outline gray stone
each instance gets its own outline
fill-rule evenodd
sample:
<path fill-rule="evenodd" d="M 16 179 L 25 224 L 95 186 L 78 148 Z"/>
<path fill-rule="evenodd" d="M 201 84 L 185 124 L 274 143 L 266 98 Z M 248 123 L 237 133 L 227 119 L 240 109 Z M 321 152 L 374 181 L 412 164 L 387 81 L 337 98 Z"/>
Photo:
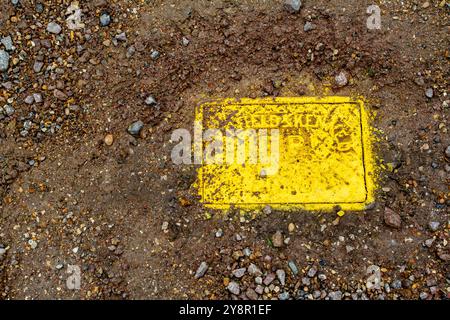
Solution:
<path fill-rule="evenodd" d="M 312 278 L 316 275 L 317 271 L 318 270 L 314 267 L 311 267 L 308 272 L 308 274 L 307 272 L 308 277 Z"/>
<path fill-rule="evenodd" d="M 44 11 L 44 7 L 42 3 L 37 3 L 35 6 L 35 11 L 38 13 L 42 13 Z"/>
<path fill-rule="evenodd" d="M 47 31 L 54 34 L 59 34 L 62 30 L 61 26 L 58 24 L 54 22 L 49 22 L 47 26 Z"/>
<path fill-rule="evenodd" d="M 8 53 L 6 51 L 2 50 L 0 50 L 0 72 L 7 71 L 9 67 L 9 61 L 10 57 Z"/>
<path fill-rule="evenodd" d="M 42 68 L 44 65 L 44 63 L 40 61 L 35 61 L 33 65 L 33 68 L 34 72 L 39 73 L 42 69 Z"/>
<path fill-rule="evenodd" d="M 33 104 L 34 100 L 34 99 L 33 95 L 28 95 L 30 96 L 27 96 L 24 100 L 25 103 L 31 105 L 29 104 Z"/>
<path fill-rule="evenodd" d="M 235 278 L 240 278 L 244 276 L 246 271 L 246 268 L 238 268 L 240 269 L 236 269 L 232 271 L 233 276 L 237 277 Z"/>
<path fill-rule="evenodd" d="M 263 281 L 264 285 L 268 286 L 269 285 L 272 283 L 275 278 L 275 274 L 271 273 L 269 273 L 265 278 Z"/>
<path fill-rule="evenodd" d="M 286 273 L 285 272 L 283 269 L 278 269 L 276 272 L 277 277 L 281 285 L 284 286 L 285 284 Z"/>
<path fill-rule="evenodd" d="M 289 12 L 291 13 L 295 13 L 299 12 L 302 6 L 302 1 L 300 0 L 286 0 L 284 4 L 284 8 Z"/>
<path fill-rule="evenodd" d="M 218 229 L 215 234 L 216 239 L 217 238 L 221 238 L 223 235 L 223 231 L 222 229 Z"/>
<path fill-rule="evenodd" d="M 342 71 L 337 75 L 335 77 L 335 82 L 338 87 L 343 87 L 347 85 L 348 83 L 348 81 L 346 73 L 343 71 Z"/>
<path fill-rule="evenodd" d="M 128 132 L 132 135 L 139 135 L 144 125 L 144 123 L 143 122 L 139 120 L 131 124 L 128 128 Z"/>
<path fill-rule="evenodd" d="M 306 32 L 308 32 L 313 30 L 317 27 L 314 24 L 308 21 L 308 22 L 305 23 L 303 29 Z"/>
<path fill-rule="evenodd" d="M 208 268 L 208 264 L 207 263 L 203 261 L 198 268 L 196 272 L 194 277 L 197 279 L 198 279 L 204 276 Z"/>
<path fill-rule="evenodd" d="M 39 93 L 35 93 L 33 94 L 34 102 L 37 103 L 41 103 L 43 100 L 42 95 Z"/>
<path fill-rule="evenodd" d="M 5 105 L 3 108 L 4 112 L 6 116 L 11 116 L 15 113 L 15 109 L 11 106 L 9 105 Z"/>
<path fill-rule="evenodd" d="M 104 27 L 108 26 L 111 22 L 111 17 L 108 13 L 104 12 L 106 13 L 101 14 L 100 19 L 100 25 Z"/>
<path fill-rule="evenodd" d="M 264 293 L 264 287 L 261 285 L 257 285 L 255 289 L 255 292 L 261 295 L 262 294 Z"/>
<path fill-rule="evenodd" d="M 228 284 L 227 288 L 229 292 L 235 295 L 239 295 L 240 291 L 240 289 L 239 284 L 233 281 L 232 281 Z"/>
<path fill-rule="evenodd" d="M 123 42 L 127 41 L 127 37 L 125 32 L 123 32 L 115 36 L 115 39 L 119 41 L 123 41 Z"/>
<path fill-rule="evenodd" d="M 294 261 L 293 262 L 292 260 L 288 262 L 288 265 L 292 272 L 295 277 L 298 273 L 298 269 Z"/>
<path fill-rule="evenodd" d="M 7 51 L 12 51 L 13 49 L 13 45 L 11 36 L 6 36 L 1 39 L 1 42 L 4 46 Z"/>
<path fill-rule="evenodd" d="M 307 277 L 303 277 L 302 280 L 302 284 L 306 286 L 309 286 L 310 284 L 311 283 L 309 278 Z"/>
<path fill-rule="evenodd" d="M 328 297 L 332 300 L 342 300 L 342 297 L 343 295 L 341 291 L 333 291 L 328 294 Z"/>
<path fill-rule="evenodd" d="M 434 239 L 433 238 L 425 240 L 425 246 L 427 246 L 429 248 L 433 245 L 434 241 Z"/>
<path fill-rule="evenodd" d="M 251 300 L 258 300 L 258 295 L 256 291 L 251 288 L 248 288 L 246 292 L 246 296 Z"/>
<path fill-rule="evenodd" d="M 55 89 L 53 92 L 55 98 L 59 99 L 57 100 L 65 101 L 69 98 L 68 97 L 65 93 L 58 89 Z"/>
<path fill-rule="evenodd" d="M 150 55 L 153 60 L 157 60 L 160 56 L 160 52 L 156 50 L 152 50 Z"/>
<path fill-rule="evenodd" d="M 445 154 L 447 158 L 450 158 L 450 145 L 448 146 L 447 147 L 445 151 Z"/>
<path fill-rule="evenodd" d="M 262 274 L 261 270 L 254 264 L 252 264 L 254 263 L 250 264 L 247 270 L 250 275 L 257 276 L 261 276 Z"/>
<path fill-rule="evenodd" d="M 188 46 L 190 42 L 190 40 L 188 38 L 184 37 L 182 39 L 182 45 L 184 46 Z"/>
<path fill-rule="evenodd" d="M 399 279 L 395 280 L 391 283 L 391 288 L 394 289 L 400 289 L 402 288 L 402 284 L 401 280 L 397 280 Z"/>
<path fill-rule="evenodd" d="M 428 293 L 426 292 L 421 292 L 419 295 L 420 299 L 422 300 L 426 300 L 428 297 Z"/>
<path fill-rule="evenodd" d="M 279 300 L 288 300 L 290 296 L 289 297 L 289 293 L 285 291 L 285 292 L 282 293 L 278 295 Z"/>
<path fill-rule="evenodd" d="M 439 229 L 440 223 L 436 221 L 433 221 L 429 222 L 429 228 L 433 231 L 437 231 Z"/>
<path fill-rule="evenodd" d="M 250 248 L 246 247 L 243 251 L 244 255 L 248 257 L 249 256 L 252 254 L 252 250 Z"/>
<path fill-rule="evenodd" d="M 145 104 L 150 105 L 156 105 L 157 103 L 156 99 L 153 96 L 149 95 L 145 100 Z"/>
<path fill-rule="evenodd" d="M 433 98 L 434 93 L 433 88 L 427 88 L 425 92 L 426 97 L 430 99 Z"/>

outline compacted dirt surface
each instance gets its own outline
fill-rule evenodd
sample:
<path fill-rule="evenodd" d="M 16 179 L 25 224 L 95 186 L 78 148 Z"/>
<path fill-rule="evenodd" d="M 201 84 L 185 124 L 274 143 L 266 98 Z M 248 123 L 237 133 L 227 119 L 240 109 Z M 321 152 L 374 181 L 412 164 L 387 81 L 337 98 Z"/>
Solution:
<path fill-rule="evenodd" d="M 269 0 L 80 1 L 78 5 L 69 1 L 0 0 L 0 258 L 0 299 L 448 299 L 450 295 L 449 193 L 450 155 L 448 78 L 449 74 L 449 3 L 445 1 L 357 1 L 331 0 L 303 1 L 300 10 L 288 10 L 283 1 Z M 174 144 L 170 140 L 172 131 L 179 128 L 193 129 L 194 108 L 204 101 L 232 97 L 318 96 L 322 95 L 363 96 L 367 101 L 377 138 L 375 146 L 380 169 L 376 203 L 362 212 L 346 212 L 342 217 L 330 212 L 280 212 L 267 207 L 262 212 L 216 211 L 204 207 L 200 202 L 194 185 L 197 166 L 173 165 L 170 154 Z M 374 4 L 381 8 L 381 29 L 367 29 L 367 6 Z"/>

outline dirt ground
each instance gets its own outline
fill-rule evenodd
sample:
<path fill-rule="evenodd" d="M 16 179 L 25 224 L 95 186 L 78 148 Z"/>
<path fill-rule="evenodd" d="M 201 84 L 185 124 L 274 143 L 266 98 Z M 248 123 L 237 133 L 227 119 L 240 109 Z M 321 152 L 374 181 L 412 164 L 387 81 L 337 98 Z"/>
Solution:
<path fill-rule="evenodd" d="M 414 299 L 450 299 L 449 191 L 450 155 L 448 79 L 449 75 L 449 3 L 445 1 L 381 1 L 305 0 L 299 12 L 290 13 L 279 0 L 80 1 L 84 28 L 71 31 L 65 22 L 69 1 L 21 1 L 0 0 L 0 39 L 10 34 L 14 48 L 9 51 L 9 67 L 0 78 L 0 107 L 8 105 L 15 109 L 13 114 L 0 111 L 0 299 Z M 380 184 L 375 205 L 362 212 L 348 212 L 340 219 L 335 213 L 267 211 L 242 215 L 236 209 L 225 214 L 202 207 L 193 184 L 197 167 L 172 164 L 170 135 L 177 128 L 193 129 L 194 108 L 202 102 L 226 97 L 311 96 L 322 95 L 364 96 L 374 116 L 377 137 L 377 156 L 384 168 L 380 173 Z M 377 4 L 381 9 L 381 30 L 369 30 L 366 25 L 368 5 Z M 80 266 L 81 288 L 72 291 L 66 284 L 71 265 Z M 381 287 L 370 288 L 367 283 L 371 266 L 381 272 Z M 139 119 L 145 124 L 138 137 L 127 133 L 128 126 Z M 347 85 L 337 86 L 334 79 L 342 70 L 348 77 Z M 58 34 L 47 31 L 48 22 L 56 22 L 63 28 Z M 107 27 L 100 24 L 100 15 L 107 13 L 113 19 Z M 280 247 L 273 246 L 273 237 L 280 232 L 285 243 Z M 194 276 L 203 261 L 208 267 L 203 276 Z M 42 101 L 27 102 L 27 97 L 41 93 Z M 145 105 L 147 95 L 155 97 L 157 105 Z M 233 271 L 251 266 L 241 278 Z M 389 223 L 391 215 L 400 218 L 401 225 Z M 313 30 L 305 31 L 305 22 L 312 22 Z M 36 62 L 44 63 L 41 70 L 36 72 Z M 238 284 L 239 293 L 229 285 Z M 151 56 L 156 49 L 160 57 Z"/>

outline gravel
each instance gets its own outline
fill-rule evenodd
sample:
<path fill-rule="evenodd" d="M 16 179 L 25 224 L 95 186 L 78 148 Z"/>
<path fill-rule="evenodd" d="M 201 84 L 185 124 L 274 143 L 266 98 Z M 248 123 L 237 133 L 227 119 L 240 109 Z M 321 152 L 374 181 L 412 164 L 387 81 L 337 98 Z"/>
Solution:
<path fill-rule="evenodd" d="M 143 122 L 139 120 L 131 124 L 128 128 L 128 133 L 132 135 L 139 135 L 144 125 L 144 123 Z"/>
<path fill-rule="evenodd" d="M 343 295 L 341 291 L 333 291 L 328 294 L 328 296 L 330 299 L 331 300 L 342 300 Z"/>
<path fill-rule="evenodd" d="M 298 273 L 299 272 L 297 267 L 294 261 L 293 262 L 292 260 L 288 262 L 288 265 L 294 276 L 296 276 Z"/>
<path fill-rule="evenodd" d="M 433 98 L 434 94 L 434 92 L 432 88 L 427 88 L 425 92 L 426 97 L 430 99 Z"/>
<path fill-rule="evenodd" d="M 198 279 L 204 276 L 208 268 L 208 264 L 204 261 L 202 261 L 196 272 L 194 277 L 197 279 Z"/>
<path fill-rule="evenodd" d="M 392 289 L 400 289 L 402 288 L 402 284 L 401 280 L 394 280 L 390 285 Z"/>
<path fill-rule="evenodd" d="M 47 26 L 47 31 L 53 34 L 59 34 L 62 30 L 61 26 L 58 24 L 54 22 L 49 22 Z"/>
<path fill-rule="evenodd" d="M 267 286 L 271 284 L 275 278 L 276 277 L 275 274 L 271 273 L 269 273 L 265 278 L 263 281 L 263 284 Z"/>
<path fill-rule="evenodd" d="M 233 281 L 232 281 L 228 284 L 227 288 L 229 292 L 235 295 L 239 295 L 240 291 L 240 289 L 239 284 Z"/>
<path fill-rule="evenodd" d="M 338 87 L 343 87 L 347 85 L 348 83 L 348 81 L 346 73 L 343 71 L 342 71 L 337 75 L 335 77 L 335 82 Z"/>
<path fill-rule="evenodd" d="M 150 55 L 153 60 L 157 60 L 160 56 L 160 52 L 156 50 L 152 50 Z"/>
<path fill-rule="evenodd" d="M 34 72 L 39 73 L 42 69 L 42 68 L 44 65 L 44 63 L 40 61 L 35 61 L 33 65 L 33 68 Z"/>
<path fill-rule="evenodd" d="M 289 12 L 291 13 L 295 13 L 299 12 L 302 6 L 302 1 L 300 0 L 286 0 L 284 4 L 284 8 Z"/>
<path fill-rule="evenodd" d="M 246 292 L 246 296 L 251 300 L 257 300 L 258 298 L 258 293 L 253 290 L 252 288 L 248 288 Z"/>
<path fill-rule="evenodd" d="M 261 276 L 262 274 L 261 270 L 254 264 L 252 264 L 254 263 L 250 264 L 248 268 L 248 272 L 250 275 L 257 276 Z"/>
<path fill-rule="evenodd" d="M 385 207 L 384 216 L 384 220 L 387 225 L 394 228 L 400 228 L 401 226 L 401 220 L 400 215 L 395 212 L 391 209 L 387 207 Z"/>
<path fill-rule="evenodd" d="M 8 70 L 9 66 L 9 61 L 10 57 L 8 53 L 4 50 L 0 50 L 0 71 L 3 72 Z"/>
<path fill-rule="evenodd" d="M 281 285 L 284 286 L 285 284 L 286 274 L 284 270 L 282 269 L 278 269 L 276 272 L 277 277 Z"/>
<path fill-rule="evenodd" d="M 290 296 L 288 292 L 284 292 L 278 295 L 279 300 L 288 300 Z"/>
<path fill-rule="evenodd" d="M 100 17 L 100 24 L 103 28 L 104 27 L 108 26 L 111 22 L 111 17 L 108 12 L 107 14 L 106 12 L 104 13 L 102 13 Z"/>
<path fill-rule="evenodd" d="M 157 103 L 156 99 L 153 96 L 149 95 L 145 100 L 145 104 L 150 106 L 151 105 L 156 105 Z"/>
<path fill-rule="evenodd" d="M 274 235 L 272 237 L 272 243 L 275 248 L 278 248 L 283 247 L 284 242 L 283 233 L 282 235 L 281 231 L 276 231 Z"/>
<path fill-rule="evenodd" d="M 240 278 L 244 276 L 247 269 L 245 268 L 238 268 L 240 269 L 236 269 L 232 271 L 233 276 L 237 278 Z"/>
<path fill-rule="evenodd" d="M 184 46 L 188 46 L 190 42 L 190 41 L 187 37 L 183 37 L 182 40 L 182 45 Z"/>
<path fill-rule="evenodd" d="M 5 105 L 3 108 L 4 111 L 6 116 L 11 116 L 15 113 L 15 109 L 11 106 L 9 105 Z"/>
<path fill-rule="evenodd" d="M 1 42 L 7 51 L 12 51 L 13 49 L 13 45 L 12 41 L 11 36 L 6 36 L 1 39 Z"/>
<path fill-rule="evenodd" d="M 450 145 L 448 146 L 447 147 L 445 151 L 445 153 L 446 157 L 450 159 Z"/>
<path fill-rule="evenodd" d="M 312 278 L 316 275 L 317 271 L 317 269 L 313 267 L 309 269 L 308 274 L 307 272 L 308 277 Z"/>
<path fill-rule="evenodd" d="M 437 231 L 439 229 L 440 223 L 436 221 L 433 221 L 429 222 L 429 228 L 433 231 Z"/>
<path fill-rule="evenodd" d="M 308 21 L 308 22 L 305 23 L 303 29 L 306 32 L 308 32 L 313 30 L 317 27 L 314 24 Z"/>

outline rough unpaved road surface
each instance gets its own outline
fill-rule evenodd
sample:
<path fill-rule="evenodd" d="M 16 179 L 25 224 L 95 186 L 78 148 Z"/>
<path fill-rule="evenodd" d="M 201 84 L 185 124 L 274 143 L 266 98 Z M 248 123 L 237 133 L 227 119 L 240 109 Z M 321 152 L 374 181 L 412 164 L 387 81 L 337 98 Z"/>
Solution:
<path fill-rule="evenodd" d="M 445 1 L 355 1 L 331 0 L 304 1 L 299 12 L 288 12 L 281 1 L 158 1 L 82 1 L 67 11 L 70 1 L 0 0 L 0 10 L 0 201 L 0 298 L 5 299 L 417 299 L 448 299 L 450 294 L 449 195 L 450 154 L 448 81 L 449 77 L 449 4 Z M 192 129 L 195 106 L 204 101 L 225 97 L 316 96 L 321 94 L 366 97 L 370 110 L 376 113 L 374 124 L 378 134 L 377 153 L 383 164 L 376 204 L 364 212 L 346 212 L 344 216 L 318 212 L 278 212 L 267 207 L 264 212 L 241 215 L 237 209 L 224 214 L 202 207 L 193 184 L 196 177 L 196 167 L 172 165 L 170 135 L 175 128 Z M 377 4 L 381 9 L 381 30 L 369 30 L 366 25 L 368 5 Z M 138 120 L 144 124 L 138 135 L 130 135 L 127 128 Z M 158 104 L 147 105 L 145 99 L 151 94 Z M 72 24 L 65 20 L 72 14 Z"/>

